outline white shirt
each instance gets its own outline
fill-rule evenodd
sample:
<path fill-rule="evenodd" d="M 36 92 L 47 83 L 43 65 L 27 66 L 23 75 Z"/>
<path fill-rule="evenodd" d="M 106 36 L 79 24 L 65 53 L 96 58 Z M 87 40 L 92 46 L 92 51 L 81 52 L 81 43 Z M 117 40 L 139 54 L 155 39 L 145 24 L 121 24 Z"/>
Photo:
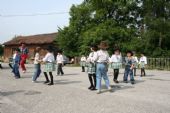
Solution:
<path fill-rule="evenodd" d="M 135 56 L 133 56 L 134 61 L 137 63 L 139 62 L 137 57 Z"/>
<path fill-rule="evenodd" d="M 16 55 L 16 53 L 13 54 L 13 59 L 15 59 Z"/>
<path fill-rule="evenodd" d="M 144 55 L 142 58 L 141 56 L 139 63 L 144 62 L 146 65 L 147 63 L 147 59 Z"/>
<path fill-rule="evenodd" d="M 81 57 L 81 61 L 84 62 L 86 62 L 86 57 Z"/>
<path fill-rule="evenodd" d="M 115 55 L 115 54 L 111 56 L 110 60 L 111 64 L 113 61 L 115 63 L 122 62 L 122 58 L 121 55 Z"/>
<path fill-rule="evenodd" d="M 53 53 L 47 53 L 45 57 L 43 58 L 43 62 L 51 62 L 51 63 L 55 61 L 55 59 Z"/>
<path fill-rule="evenodd" d="M 56 58 L 57 62 L 58 63 L 63 63 L 64 61 L 63 55 L 57 55 L 57 60 Z"/>
<path fill-rule="evenodd" d="M 105 50 L 98 50 L 96 55 L 94 55 L 93 60 L 94 61 L 98 62 L 99 63 L 105 63 L 109 62 L 109 55 L 107 51 Z"/>
<path fill-rule="evenodd" d="M 34 59 L 34 64 L 39 64 L 40 58 L 40 57 L 39 53 L 36 53 Z"/>
<path fill-rule="evenodd" d="M 87 62 L 91 62 L 94 63 L 95 62 L 94 58 L 95 58 L 96 55 L 97 57 L 97 52 L 91 52 L 88 57 L 87 60 Z"/>

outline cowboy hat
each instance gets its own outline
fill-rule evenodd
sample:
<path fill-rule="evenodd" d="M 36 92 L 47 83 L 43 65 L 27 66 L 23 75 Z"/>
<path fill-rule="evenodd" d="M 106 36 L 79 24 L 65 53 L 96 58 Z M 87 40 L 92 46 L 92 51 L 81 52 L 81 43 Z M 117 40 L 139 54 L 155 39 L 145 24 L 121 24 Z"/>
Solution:
<path fill-rule="evenodd" d="M 97 46 L 101 49 L 107 49 L 109 47 L 107 42 L 105 41 L 101 41 L 99 45 Z"/>

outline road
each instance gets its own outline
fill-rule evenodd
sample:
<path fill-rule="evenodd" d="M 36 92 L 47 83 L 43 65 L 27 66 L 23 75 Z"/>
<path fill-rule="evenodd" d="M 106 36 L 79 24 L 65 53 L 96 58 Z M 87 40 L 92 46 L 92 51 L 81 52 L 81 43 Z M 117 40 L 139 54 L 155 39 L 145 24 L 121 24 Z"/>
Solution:
<path fill-rule="evenodd" d="M 101 94 L 97 94 L 96 91 L 89 91 L 87 88 L 89 85 L 87 74 L 82 72 L 80 67 L 64 67 L 65 75 L 63 76 L 56 76 L 56 72 L 54 72 L 54 86 L 48 86 L 43 83 L 45 79 L 42 73 L 39 79 L 38 78 L 38 83 L 32 83 L 31 78 L 33 74 L 33 65 L 27 65 L 27 73 L 21 73 L 22 79 L 15 79 L 12 74 L 10 69 L 4 64 L 5 69 L 0 70 L 0 113 L 170 113 L 170 72 L 168 71 L 147 70 L 147 76 L 142 78 L 140 76 L 135 77 L 136 81 L 136 85 L 131 85 L 130 83 L 126 84 L 122 82 L 123 74 L 123 69 L 119 77 L 120 83 L 118 84 L 113 83 L 112 78 L 112 70 L 109 70 L 109 75 L 110 81 L 114 92 L 108 92 L 105 88 L 103 81 L 103 86 L 104 90 Z M 138 69 L 138 76 L 141 71 Z"/>

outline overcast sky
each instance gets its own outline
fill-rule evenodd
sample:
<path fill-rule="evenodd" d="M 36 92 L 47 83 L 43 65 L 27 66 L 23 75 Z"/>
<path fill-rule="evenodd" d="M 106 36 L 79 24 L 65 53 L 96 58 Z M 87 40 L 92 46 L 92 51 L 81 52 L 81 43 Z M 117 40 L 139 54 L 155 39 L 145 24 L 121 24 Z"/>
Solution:
<path fill-rule="evenodd" d="M 27 16 L 33 14 L 45 14 L 53 12 L 69 12 L 70 7 L 74 4 L 79 4 L 84 1 L 82 0 L 0 0 L 0 43 L 4 43 L 4 42 L 9 40 L 15 36 L 16 35 L 32 35 L 37 34 L 48 33 L 57 32 L 57 28 L 59 27 L 68 26 L 69 20 L 69 14 L 67 13 L 52 15 Z M 16 16 L 17 15 L 28 15 L 26 16 Z M 11 16 L 11 15 L 15 15 L 13 16 Z M 10 16 L 8 17 L 9 14 Z"/>

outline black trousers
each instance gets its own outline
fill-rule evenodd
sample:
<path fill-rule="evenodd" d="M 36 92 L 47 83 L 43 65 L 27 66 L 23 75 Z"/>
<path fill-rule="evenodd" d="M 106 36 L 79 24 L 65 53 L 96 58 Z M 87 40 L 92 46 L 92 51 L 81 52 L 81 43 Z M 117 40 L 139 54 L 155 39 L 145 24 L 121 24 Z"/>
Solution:
<path fill-rule="evenodd" d="M 54 84 L 53 83 L 53 77 L 52 72 L 49 72 L 50 77 L 51 81 L 49 79 L 48 76 L 47 72 L 44 72 L 44 74 L 46 81 L 50 81 L 50 83 Z"/>
<path fill-rule="evenodd" d="M 117 80 L 118 78 L 119 73 L 119 69 L 114 69 L 114 80 Z"/>
<path fill-rule="evenodd" d="M 92 87 L 96 88 L 96 74 L 88 74 L 90 85 L 90 87 Z"/>
<path fill-rule="evenodd" d="M 146 76 L 145 69 L 146 68 L 141 68 L 141 76 Z"/>
<path fill-rule="evenodd" d="M 136 76 L 136 68 L 132 69 L 134 70 L 134 76 Z"/>
<path fill-rule="evenodd" d="M 85 66 L 82 66 L 82 72 L 85 72 Z"/>
<path fill-rule="evenodd" d="M 3 69 L 2 65 L 0 63 L 0 69 Z"/>
<path fill-rule="evenodd" d="M 12 70 L 13 68 L 13 67 L 11 63 L 9 63 L 9 66 Z"/>
<path fill-rule="evenodd" d="M 58 67 L 57 72 L 58 76 L 61 72 L 62 76 L 64 73 L 62 67 L 62 63 L 58 63 Z"/>

